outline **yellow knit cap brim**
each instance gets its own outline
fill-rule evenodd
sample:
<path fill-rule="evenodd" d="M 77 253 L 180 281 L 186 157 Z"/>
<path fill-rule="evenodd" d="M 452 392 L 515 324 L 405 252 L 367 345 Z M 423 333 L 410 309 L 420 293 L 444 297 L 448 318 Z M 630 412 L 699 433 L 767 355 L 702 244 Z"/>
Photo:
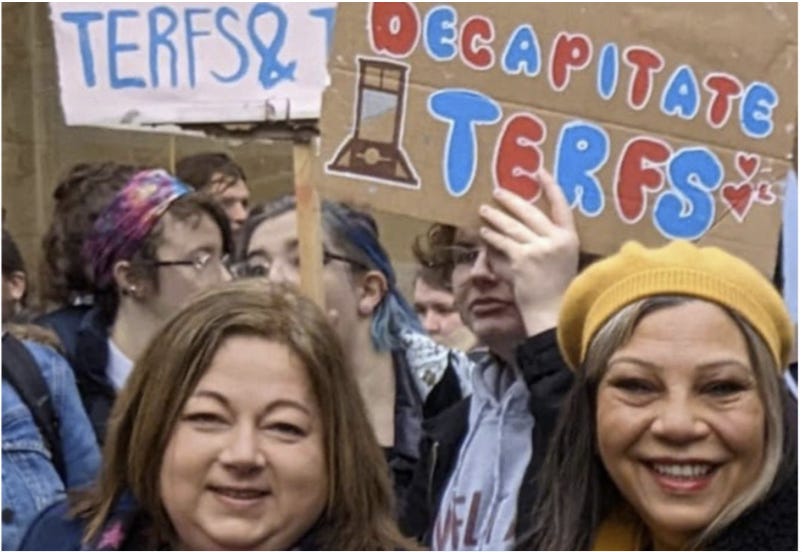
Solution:
<path fill-rule="evenodd" d="M 593 338 L 601 327 L 617 312 L 627 305 L 644 298 L 661 295 L 678 295 L 698 298 L 724 306 L 741 315 L 763 339 L 774 357 L 779 370 L 783 370 L 787 363 L 793 338 L 793 327 L 781 296 L 764 276 L 748 263 L 716 247 L 698 247 L 688 242 L 676 241 L 660 248 L 648 249 L 635 242 L 627 242 L 618 253 L 589 267 L 573 281 L 566 292 L 562 305 L 558 325 L 558 339 L 562 353 L 571 367 L 575 369 L 581 365 Z"/>

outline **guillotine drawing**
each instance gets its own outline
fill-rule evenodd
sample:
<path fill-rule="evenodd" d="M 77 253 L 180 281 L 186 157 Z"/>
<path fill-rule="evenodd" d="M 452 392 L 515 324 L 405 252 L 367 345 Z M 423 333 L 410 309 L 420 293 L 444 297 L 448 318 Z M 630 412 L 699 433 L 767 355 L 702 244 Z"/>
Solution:
<path fill-rule="evenodd" d="M 357 100 L 354 112 L 353 133 L 339 148 L 333 159 L 327 166 L 328 171 L 388 181 L 393 184 L 416 188 L 420 187 L 420 181 L 401 144 L 405 108 L 408 66 L 387 61 L 359 57 L 359 77 L 357 87 Z"/>

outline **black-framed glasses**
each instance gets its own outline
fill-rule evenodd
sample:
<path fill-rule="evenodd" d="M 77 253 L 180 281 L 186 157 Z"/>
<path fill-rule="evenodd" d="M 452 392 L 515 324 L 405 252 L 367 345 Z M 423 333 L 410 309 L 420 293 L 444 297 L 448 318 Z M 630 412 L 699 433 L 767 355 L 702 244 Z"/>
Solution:
<path fill-rule="evenodd" d="M 323 265 L 327 264 L 333 260 L 344 262 L 353 266 L 361 270 L 366 271 L 371 269 L 364 263 L 355 259 L 350 258 L 343 255 L 336 254 L 324 249 L 323 254 Z"/>
<path fill-rule="evenodd" d="M 158 267 L 183 266 L 192 266 L 198 273 L 202 273 L 216 261 L 221 266 L 231 272 L 229 255 L 227 254 L 219 257 L 207 252 L 197 254 L 193 259 L 179 260 L 158 260 L 146 262 L 150 265 Z"/>
<path fill-rule="evenodd" d="M 246 260 L 238 263 L 233 264 L 229 267 L 235 278 L 257 277 L 267 277 L 275 260 L 261 253 L 257 253 Z M 358 260 L 323 249 L 323 265 L 329 264 L 332 261 L 337 261 L 344 262 L 361 270 L 367 271 L 371 269 L 364 263 Z M 290 267 L 295 270 L 299 269 L 300 265 L 300 257 L 296 254 L 288 258 L 282 258 L 285 265 Z"/>

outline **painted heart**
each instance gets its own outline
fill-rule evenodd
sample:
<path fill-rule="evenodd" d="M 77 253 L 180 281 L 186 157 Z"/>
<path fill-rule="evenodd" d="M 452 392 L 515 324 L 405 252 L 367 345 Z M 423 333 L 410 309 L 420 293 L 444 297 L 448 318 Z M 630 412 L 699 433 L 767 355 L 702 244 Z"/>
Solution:
<path fill-rule="evenodd" d="M 770 205 L 776 202 L 777 197 L 770 183 L 765 181 L 761 181 L 758 186 L 757 193 L 755 196 L 755 200 L 761 203 L 766 205 Z"/>
<path fill-rule="evenodd" d="M 752 154 L 748 154 L 744 152 L 738 152 L 736 155 L 736 167 L 743 176 L 745 180 L 749 180 L 754 175 L 758 168 L 760 159 L 758 155 Z"/>
<path fill-rule="evenodd" d="M 726 183 L 722 188 L 722 200 L 729 205 L 730 210 L 738 221 L 742 222 L 751 205 L 753 198 L 753 190 L 750 183 L 745 183 L 738 185 L 731 183 Z"/>

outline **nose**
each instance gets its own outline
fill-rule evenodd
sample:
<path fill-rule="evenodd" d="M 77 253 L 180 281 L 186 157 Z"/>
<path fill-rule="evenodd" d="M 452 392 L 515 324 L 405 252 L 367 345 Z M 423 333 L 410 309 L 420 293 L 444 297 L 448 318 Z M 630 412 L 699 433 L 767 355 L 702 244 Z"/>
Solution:
<path fill-rule="evenodd" d="M 232 223 L 232 227 L 238 228 L 242 226 L 247 218 L 247 210 L 242 202 L 238 200 L 234 205 L 230 207 L 227 214 Z"/>
<path fill-rule="evenodd" d="M 681 396 L 670 396 L 663 401 L 651 425 L 651 431 L 658 438 L 667 442 L 679 444 L 696 440 L 708 435 L 709 427 L 701 415 L 700 405 L 695 404 L 694 400 Z"/>
<path fill-rule="evenodd" d="M 240 470 L 253 470 L 261 468 L 265 465 L 265 458 L 260 447 L 259 441 L 258 430 L 251 424 L 244 423 L 235 427 L 232 431 L 229 438 L 220 454 L 220 462 L 227 467 Z"/>
<path fill-rule="evenodd" d="M 229 268 L 225 263 L 221 262 L 220 264 L 221 278 L 221 282 L 227 282 L 232 281 L 233 277 Z"/>
<path fill-rule="evenodd" d="M 431 335 L 437 335 L 440 331 L 440 320 L 436 313 L 431 310 L 427 310 L 423 317 L 422 324 L 425 330 Z"/>
<path fill-rule="evenodd" d="M 290 269 L 288 262 L 280 257 L 276 257 L 271 264 L 267 275 L 268 279 L 271 283 L 281 283 L 298 284 L 298 278 L 294 271 Z"/>
<path fill-rule="evenodd" d="M 497 278 L 489 258 L 487 246 L 484 246 L 479 249 L 478 254 L 472 265 L 469 272 L 471 279 L 490 280 L 495 281 Z"/>

